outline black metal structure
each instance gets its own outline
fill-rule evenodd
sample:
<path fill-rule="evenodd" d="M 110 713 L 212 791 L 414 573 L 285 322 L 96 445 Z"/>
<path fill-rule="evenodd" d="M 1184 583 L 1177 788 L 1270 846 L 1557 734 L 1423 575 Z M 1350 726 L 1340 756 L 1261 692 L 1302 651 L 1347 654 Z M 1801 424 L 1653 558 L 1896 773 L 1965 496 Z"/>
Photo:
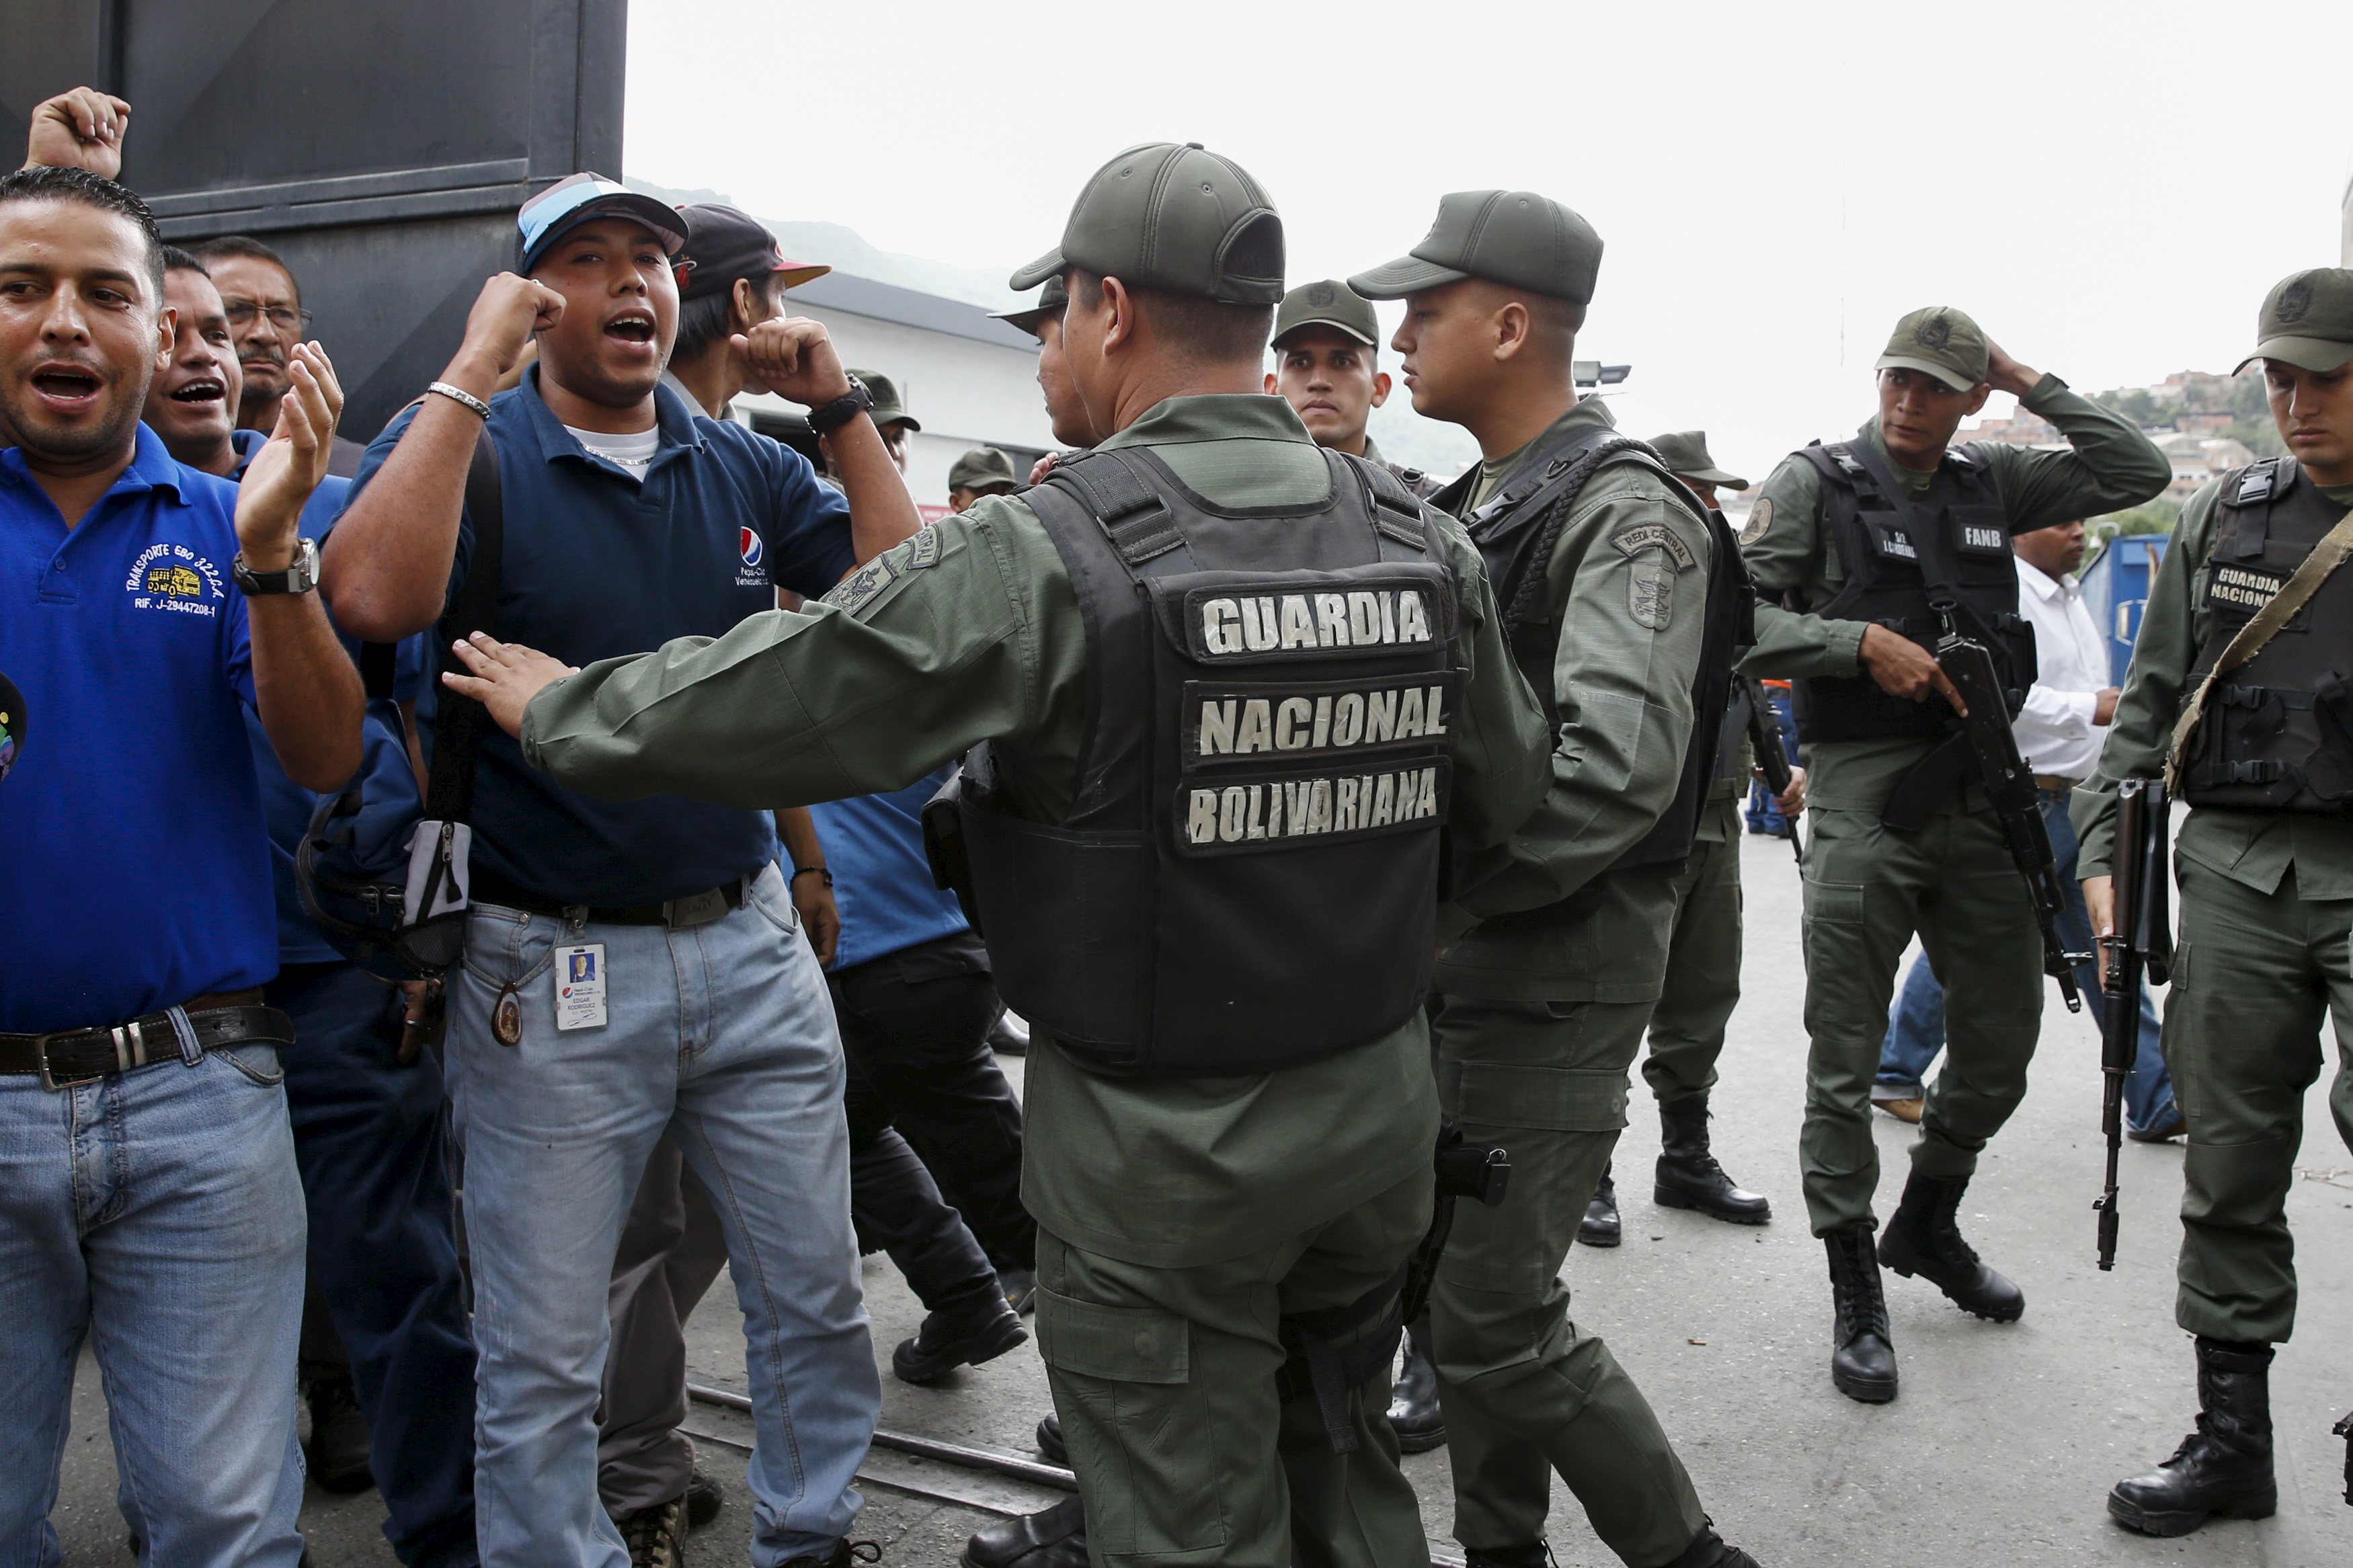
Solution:
<path fill-rule="evenodd" d="M 365 442 L 448 362 L 483 278 L 514 262 L 512 214 L 532 189 L 580 168 L 620 177 L 627 0 L 0 0 L 0 159 L 15 165 L 14 143 L 36 103 L 78 84 L 111 90 L 133 106 L 122 178 L 150 202 L 167 237 L 184 246 L 228 232 L 256 236 L 285 256 L 349 395 L 342 434 Z"/>

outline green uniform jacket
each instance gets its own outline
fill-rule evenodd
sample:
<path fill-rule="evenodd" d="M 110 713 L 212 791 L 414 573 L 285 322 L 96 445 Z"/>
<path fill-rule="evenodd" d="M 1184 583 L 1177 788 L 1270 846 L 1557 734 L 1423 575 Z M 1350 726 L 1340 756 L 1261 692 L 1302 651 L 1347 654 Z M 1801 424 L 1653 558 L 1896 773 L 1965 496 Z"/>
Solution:
<path fill-rule="evenodd" d="M 987 737 L 1016 809 L 1038 820 L 1060 820 L 1075 793 L 1089 675 L 1082 618 L 1064 564 L 1036 515 L 1017 497 L 988 498 L 869 563 L 806 612 L 757 615 L 718 639 L 681 638 L 649 655 L 601 662 L 541 693 L 524 718 L 523 754 L 575 789 L 618 798 L 674 792 L 758 810 L 902 788 Z M 1053 1049 L 1029 1058 L 1024 1199 L 1041 1226 L 1079 1247 L 1150 1267 L 1186 1267 L 1233 1258 L 1313 1227 L 1429 1167 L 1438 1113 L 1421 1018 L 1381 1041 L 1326 1061 L 1256 1078 L 1122 1080 L 1087 1073 Z M 1477 552 L 1450 526 L 1469 682 L 1455 740 L 1451 834 L 1470 850 L 1501 840 L 1536 804 L 1546 782 L 1542 712 L 1506 652 Z M 1170 398 L 1103 447 L 1148 447 L 1196 491 L 1225 506 L 1319 505 L 1330 493 L 1326 464 L 1284 401 L 1257 395 Z"/>
<path fill-rule="evenodd" d="M 1562 720 L 1550 759 L 1551 784 L 1541 805 L 1505 846 L 1482 857 L 1459 855 L 1463 910 L 1479 917 L 1550 905 L 1577 890 L 1647 833 L 1673 798 L 1694 722 L 1691 694 L 1702 649 L 1711 536 L 1704 521 L 1658 475 L 1639 465 L 1612 465 L 1599 470 L 1579 495 L 1546 567 L 1547 605 L 1567 628 L 1553 658 L 1554 697 Z M 1657 981 L 1592 963 L 1588 945 L 1562 929 L 1473 927 L 1449 949 L 1440 965 L 1439 988 L 1448 994 L 1494 1000 L 1647 1001 L 1656 996 Z M 1615 423 L 1605 402 L 1592 397 L 1575 405 L 1546 434 Z M 1635 599 L 1653 570 L 1671 573 L 1667 616 L 1638 616 Z M 1541 437 L 1514 459 L 1488 465 L 1479 488 L 1492 494 L 1546 438 Z M 1682 568 L 1655 540 L 1662 527 L 1680 538 L 1692 564 Z"/>
<path fill-rule="evenodd" d="M 2183 508 L 2147 602 L 2131 661 L 2096 773 L 2074 794 L 2070 813 L 2081 839 L 2080 877 L 2110 875 L 2116 783 L 2122 779 L 2162 777 L 2175 724 L 2192 692 L 2187 677 L 2211 624 L 2205 591 L 2221 480 L 2203 487 Z M 2313 900 L 2353 898 L 2353 823 L 2304 813 L 2206 808 L 2192 809 L 2174 843 L 2177 854 L 2265 894 L 2275 892 L 2292 866 L 2298 897 Z M 2325 488 L 2323 493 L 2340 504 L 2353 505 L 2353 487 Z"/>
<path fill-rule="evenodd" d="M 1804 456 L 1792 454 L 1767 479 L 1743 536 L 1744 554 L 1758 593 L 1757 647 L 1743 663 L 1746 674 L 1778 679 L 1857 676 L 1864 623 L 1782 608 L 1784 595 L 1797 591 L 1810 606 L 1825 604 L 1843 583 L 1843 566 L 1821 502 L 1820 474 Z M 2159 493 L 2170 479 L 2170 461 L 2129 421 L 2070 391 L 2056 376 L 2045 375 L 2020 404 L 2056 426 L 2073 448 L 2063 453 L 1994 443 L 1976 444 L 2016 534 L 2134 506 Z M 1805 744 L 1809 806 L 1879 812 L 1894 785 L 1935 741 L 1897 739 Z M 1933 478 L 1890 463 L 1909 488 L 1925 489 Z M 1858 432 L 1860 439 L 1884 452 L 1873 416 Z"/>

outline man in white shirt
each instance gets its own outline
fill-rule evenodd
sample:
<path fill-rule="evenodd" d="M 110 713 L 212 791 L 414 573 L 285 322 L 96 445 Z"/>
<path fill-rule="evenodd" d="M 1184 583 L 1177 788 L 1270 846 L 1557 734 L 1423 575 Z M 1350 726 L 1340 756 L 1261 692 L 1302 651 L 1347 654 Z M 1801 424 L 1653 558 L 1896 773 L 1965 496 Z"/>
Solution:
<path fill-rule="evenodd" d="M 2074 573 L 2085 554 L 2085 526 L 2080 521 L 2013 536 L 2021 610 L 2033 626 L 2039 674 L 2011 727 L 2021 752 L 2036 776 L 2042 813 L 2062 882 L 2070 889 L 2068 908 L 2059 919 L 2061 939 L 2070 952 L 2094 952 L 2079 888 L 2073 881 L 2078 843 L 2067 816 L 2070 792 L 2094 771 L 2119 692 L 2111 683 L 2106 642 L 2086 609 Z M 1874 1104 L 1901 1120 L 1916 1122 L 1921 1112 L 1924 1074 L 1944 1046 L 1943 992 L 1924 954 L 1916 958 L 1893 1009 L 1873 1097 Z M 2185 1131 L 2159 1047 L 2159 1024 L 2145 989 L 2139 998 L 2139 1041 L 2137 1060 L 2126 1085 L 2127 1135 L 2141 1142 L 2167 1142 Z M 2105 1020 L 2097 962 L 2078 963 L 2075 974 L 2096 1020 Z"/>

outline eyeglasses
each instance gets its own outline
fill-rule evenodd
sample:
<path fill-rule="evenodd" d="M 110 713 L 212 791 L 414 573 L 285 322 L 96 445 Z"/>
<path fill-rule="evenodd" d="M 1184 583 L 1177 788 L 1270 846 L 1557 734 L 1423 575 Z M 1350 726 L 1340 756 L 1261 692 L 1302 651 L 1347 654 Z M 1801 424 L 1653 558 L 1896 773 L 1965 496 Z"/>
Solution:
<path fill-rule="evenodd" d="M 225 313 L 228 321 L 235 327 L 243 328 L 251 326 L 258 316 L 266 315 L 273 327 L 284 334 L 308 333 L 314 319 L 311 312 L 281 306 L 264 308 L 254 301 L 228 297 L 224 300 Z"/>

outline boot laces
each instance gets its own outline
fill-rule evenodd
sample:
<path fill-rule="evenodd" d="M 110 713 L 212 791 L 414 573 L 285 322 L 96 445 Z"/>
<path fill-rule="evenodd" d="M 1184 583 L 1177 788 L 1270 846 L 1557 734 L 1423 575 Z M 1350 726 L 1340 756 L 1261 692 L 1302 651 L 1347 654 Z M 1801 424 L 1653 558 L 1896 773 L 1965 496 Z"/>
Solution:
<path fill-rule="evenodd" d="M 1889 1331 L 1883 1292 L 1875 1270 L 1857 1250 L 1843 1244 L 1837 1249 L 1838 1268 L 1834 1278 L 1834 1298 L 1841 1342 L 1850 1342 L 1867 1331 L 1886 1339 Z M 1861 1245 L 1869 1247 L 1867 1237 Z"/>

